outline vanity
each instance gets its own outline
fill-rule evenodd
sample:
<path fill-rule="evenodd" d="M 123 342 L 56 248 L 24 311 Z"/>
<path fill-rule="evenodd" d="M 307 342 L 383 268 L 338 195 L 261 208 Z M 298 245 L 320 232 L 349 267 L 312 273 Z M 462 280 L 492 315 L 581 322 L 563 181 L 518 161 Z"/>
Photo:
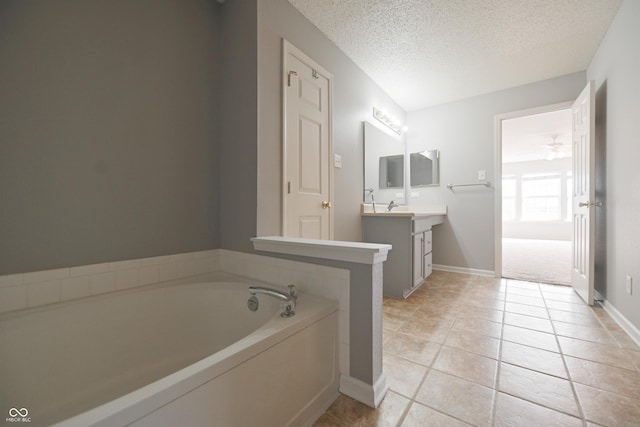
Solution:
<path fill-rule="evenodd" d="M 433 205 L 426 207 L 408 206 L 409 194 L 415 204 L 421 191 L 426 194 L 430 194 L 429 187 L 439 187 L 439 150 L 426 148 L 413 152 L 409 152 L 404 140 L 398 132 L 386 132 L 368 122 L 364 122 L 364 196 L 361 213 L 363 241 L 368 243 L 391 244 L 392 248 L 383 267 L 383 291 L 385 295 L 405 298 L 421 286 L 432 271 L 432 228 L 443 222 L 447 213 L 446 206 Z M 434 203 L 432 198 L 426 203 Z"/>
<path fill-rule="evenodd" d="M 442 223 L 447 213 L 446 207 L 410 210 L 405 206 L 401 206 L 390 212 L 384 212 L 385 206 L 378 206 L 374 214 L 372 205 L 362 204 L 362 221 L 363 241 L 370 243 L 384 243 L 391 244 L 392 248 L 383 267 L 383 294 L 401 298 L 406 298 L 422 285 L 424 281 L 432 272 L 432 227 Z"/>

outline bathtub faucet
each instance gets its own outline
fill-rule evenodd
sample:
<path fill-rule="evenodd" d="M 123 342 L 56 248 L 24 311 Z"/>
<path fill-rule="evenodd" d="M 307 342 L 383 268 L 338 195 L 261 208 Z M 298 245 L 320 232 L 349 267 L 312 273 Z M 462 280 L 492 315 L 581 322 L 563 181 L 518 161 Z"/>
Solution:
<path fill-rule="evenodd" d="M 282 317 L 291 317 L 295 315 L 295 311 L 294 311 L 297 299 L 297 293 L 294 285 L 288 285 L 288 293 L 276 289 L 258 286 L 250 286 L 249 289 L 251 296 L 248 302 L 248 306 L 251 311 L 256 311 L 258 308 L 258 300 L 256 296 L 257 293 L 268 295 L 280 300 L 282 302 L 283 310 L 281 314 Z"/>

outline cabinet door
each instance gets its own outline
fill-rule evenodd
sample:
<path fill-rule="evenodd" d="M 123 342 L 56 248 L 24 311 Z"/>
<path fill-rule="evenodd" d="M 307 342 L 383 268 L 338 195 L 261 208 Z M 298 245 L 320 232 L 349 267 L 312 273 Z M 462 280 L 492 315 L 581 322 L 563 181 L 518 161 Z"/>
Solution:
<path fill-rule="evenodd" d="M 432 252 L 428 252 L 430 253 L 425 254 L 423 260 L 424 258 L 424 263 L 423 278 L 425 279 L 430 276 L 433 270 L 432 263 Z"/>
<path fill-rule="evenodd" d="M 413 236 L 413 258 L 412 262 L 413 266 L 413 281 L 412 286 L 416 286 L 422 283 L 424 279 L 424 233 L 418 233 Z"/>

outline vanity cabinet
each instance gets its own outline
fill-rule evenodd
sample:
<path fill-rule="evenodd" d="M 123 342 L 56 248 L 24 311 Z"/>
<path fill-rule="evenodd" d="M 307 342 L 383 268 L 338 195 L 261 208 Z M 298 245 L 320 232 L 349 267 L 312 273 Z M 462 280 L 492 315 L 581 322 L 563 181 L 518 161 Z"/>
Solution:
<path fill-rule="evenodd" d="M 432 272 L 432 227 L 443 222 L 444 217 L 440 215 L 419 216 L 415 215 L 403 215 L 399 213 L 397 216 L 381 214 L 362 215 L 363 242 L 392 244 L 392 248 L 383 266 L 383 291 L 385 295 L 405 298 L 421 286 L 423 282 Z"/>

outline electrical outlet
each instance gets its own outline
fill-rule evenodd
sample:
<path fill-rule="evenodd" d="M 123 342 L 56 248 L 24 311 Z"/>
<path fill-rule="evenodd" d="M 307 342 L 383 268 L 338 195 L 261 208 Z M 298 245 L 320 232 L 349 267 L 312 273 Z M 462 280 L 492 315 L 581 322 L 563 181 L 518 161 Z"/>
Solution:
<path fill-rule="evenodd" d="M 626 292 L 630 295 L 632 295 L 632 276 L 628 275 L 626 275 L 626 279 L 625 283 L 626 287 Z"/>
<path fill-rule="evenodd" d="M 486 171 L 484 170 L 479 170 L 478 173 L 478 180 L 485 180 L 486 178 Z"/>
<path fill-rule="evenodd" d="M 342 168 L 342 159 L 340 155 L 336 154 L 334 154 L 334 167 L 337 168 Z"/>
<path fill-rule="evenodd" d="M 411 194 L 411 198 L 416 198 L 420 196 L 420 193 L 417 191 L 412 191 Z"/>

